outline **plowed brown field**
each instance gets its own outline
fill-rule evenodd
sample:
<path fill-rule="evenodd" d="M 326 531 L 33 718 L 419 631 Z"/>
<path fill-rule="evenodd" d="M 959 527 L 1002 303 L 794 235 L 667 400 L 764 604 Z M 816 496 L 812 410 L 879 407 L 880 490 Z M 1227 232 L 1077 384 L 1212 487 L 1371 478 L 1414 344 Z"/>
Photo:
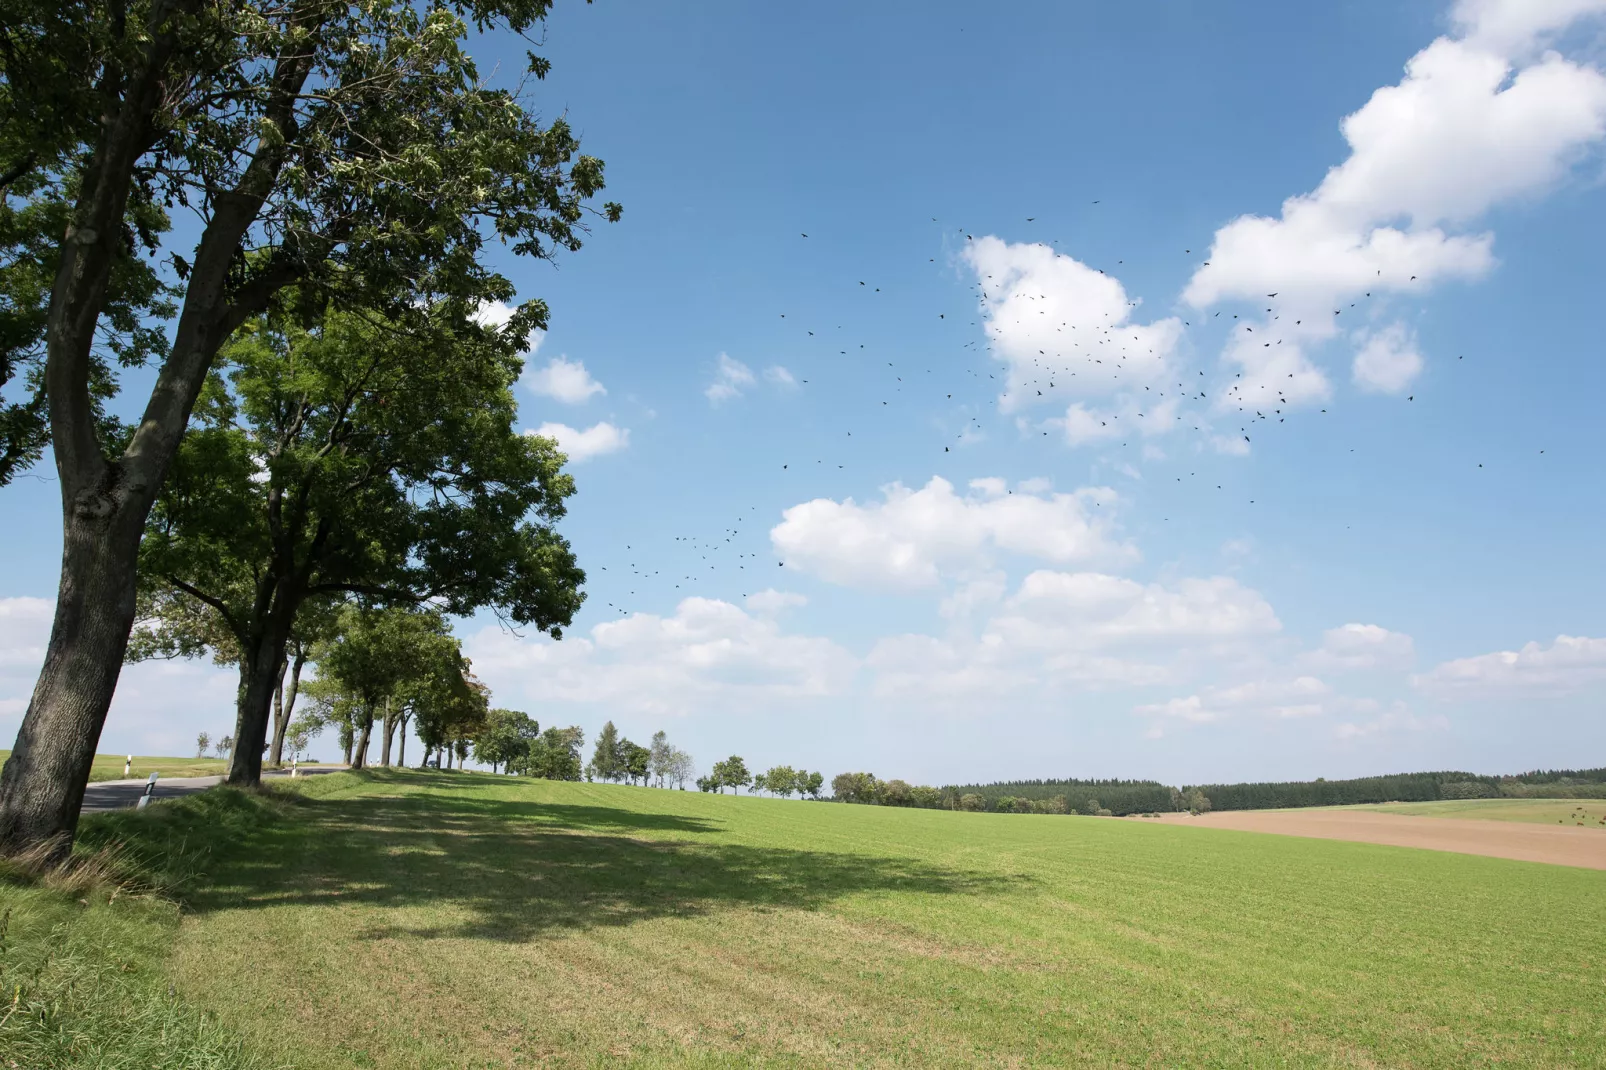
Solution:
<path fill-rule="evenodd" d="M 1236 811 L 1211 813 L 1194 817 L 1184 814 L 1165 814 L 1160 820 L 1203 828 L 1218 828 L 1411 847 L 1606 870 L 1606 831 L 1589 828 L 1411 816 L 1363 811 L 1315 809 L 1300 811 Z"/>

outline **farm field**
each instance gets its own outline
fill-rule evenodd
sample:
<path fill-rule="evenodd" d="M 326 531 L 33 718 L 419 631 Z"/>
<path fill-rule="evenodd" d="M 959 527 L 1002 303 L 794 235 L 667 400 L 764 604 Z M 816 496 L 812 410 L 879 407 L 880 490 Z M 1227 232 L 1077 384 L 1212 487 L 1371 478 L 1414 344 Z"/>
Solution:
<path fill-rule="evenodd" d="M 1577 822 L 1550 823 L 1486 820 L 1389 812 L 1377 806 L 1219 811 L 1196 815 L 1173 813 L 1160 815 L 1159 823 L 1217 832 L 1227 830 L 1337 840 L 1472 854 L 1523 861 L 1606 870 L 1606 837 L 1598 826 L 1579 827 Z"/>
<path fill-rule="evenodd" d="M 1587 827 L 1606 830 L 1606 799 L 1557 799 L 1501 798 L 1497 799 L 1451 800 L 1411 803 L 1394 803 L 1348 808 L 1353 810 L 1380 812 L 1414 816 L 1553 824 L 1559 823 L 1575 827 L 1581 822 Z"/>
<path fill-rule="evenodd" d="M 164 777 L 181 777 L 222 775 L 227 772 L 228 761 L 222 758 L 193 758 L 134 756 L 129 778 L 144 779 L 153 771 Z M 90 782 L 96 782 L 124 778 L 124 767 L 127 756 L 122 754 L 96 754 L 91 769 Z M 10 757 L 10 750 L 0 750 L 0 766 Z"/>
<path fill-rule="evenodd" d="M 162 956 L 133 960 L 158 988 L 170 979 L 186 1013 L 237 1038 L 246 1053 L 220 1065 L 294 1067 L 1168 1065 L 1578 1066 L 1606 1063 L 1606 1022 L 1591 996 L 1606 957 L 1606 874 L 1589 870 L 1346 842 L 1079 817 L 974 814 L 799 802 L 463 774 L 376 771 L 336 774 L 258 796 L 221 790 L 144 811 L 86 818 L 89 842 L 125 841 L 133 853 L 184 843 L 200 867 L 182 887 L 184 914 L 145 920 L 140 902 L 97 903 L 78 917 L 161 927 Z M 12 932 L 38 932 L 39 890 L 28 889 Z"/>

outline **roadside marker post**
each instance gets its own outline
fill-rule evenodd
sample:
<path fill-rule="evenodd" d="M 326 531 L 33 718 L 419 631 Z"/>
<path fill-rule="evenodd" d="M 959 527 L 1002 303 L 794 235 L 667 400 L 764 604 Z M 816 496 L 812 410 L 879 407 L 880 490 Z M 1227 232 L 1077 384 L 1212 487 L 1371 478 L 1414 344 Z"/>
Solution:
<path fill-rule="evenodd" d="M 291 778 L 296 778 L 298 775 L 298 756 L 294 756 L 292 760 L 292 769 L 290 774 Z"/>
<path fill-rule="evenodd" d="M 131 771 L 132 755 L 126 757 L 123 779 L 128 779 Z"/>
<path fill-rule="evenodd" d="M 144 792 L 136 804 L 136 809 L 142 809 L 147 807 L 150 801 L 159 776 L 159 772 L 152 772 L 149 778 Z"/>

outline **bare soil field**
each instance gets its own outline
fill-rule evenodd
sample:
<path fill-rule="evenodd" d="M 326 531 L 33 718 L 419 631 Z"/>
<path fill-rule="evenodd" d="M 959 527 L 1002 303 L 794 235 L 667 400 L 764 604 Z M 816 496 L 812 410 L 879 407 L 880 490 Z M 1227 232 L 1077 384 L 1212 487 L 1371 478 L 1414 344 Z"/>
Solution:
<path fill-rule="evenodd" d="M 1184 814 L 1164 814 L 1160 820 L 1174 824 L 1411 847 L 1606 870 L 1606 836 L 1596 829 L 1494 821 L 1413 816 L 1372 811 L 1315 809 L 1305 810 L 1216 812 L 1195 817 Z"/>

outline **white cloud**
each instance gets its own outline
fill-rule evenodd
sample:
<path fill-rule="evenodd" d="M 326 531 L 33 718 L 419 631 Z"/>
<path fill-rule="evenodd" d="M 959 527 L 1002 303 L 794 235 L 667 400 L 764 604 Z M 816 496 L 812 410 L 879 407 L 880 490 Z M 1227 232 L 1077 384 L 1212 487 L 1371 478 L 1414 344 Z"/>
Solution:
<path fill-rule="evenodd" d="M 1414 644 L 1410 636 L 1372 624 L 1350 623 L 1324 632 L 1322 647 L 1305 655 L 1305 662 L 1313 666 L 1338 670 L 1406 669 L 1415 661 Z"/>
<path fill-rule="evenodd" d="M 799 593 L 778 591 L 772 588 L 746 596 L 745 601 L 750 611 L 764 617 L 772 616 L 787 609 L 802 607 L 808 603 L 807 597 Z"/>
<path fill-rule="evenodd" d="M 1300 676 L 1295 678 L 1259 680 L 1226 687 L 1207 687 L 1198 693 L 1158 703 L 1136 706 L 1133 712 L 1140 716 L 1176 719 L 1197 723 L 1210 723 L 1245 714 L 1278 719 L 1298 719 L 1319 716 L 1327 711 L 1326 703 L 1332 691 L 1324 681 L 1312 676 Z"/>
<path fill-rule="evenodd" d="M 473 317 L 480 324 L 500 329 L 508 323 L 516 310 L 515 306 L 499 301 L 483 302 Z M 544 340 L 545 334 L 539 330 L 532 330 L 527 337 L 527 354 L 533 357 Z"/>
<path fill-rule="evenodd" d="M 1493 267 L 1492 234 L 1461 229 L 1496 205 L 1542 192 L 1560 180 L 1581 155 L 1606 139 L 1606 74 L 1554 52 L 1535 53 L 1535 43 L 1587 14 L 1606 10 L 1601 0 L 1465 0 L 1454 11 L 1458 36 L 1440 37 L 1410 59 L 1400 83 L 1383 87 L 1340 124 L 1351 155 L 1329 171 L 1315 191 L 1286 199 L 1278 217 L 1245 215 L 1218 229 L 1206 264 L 1195 272 L 1182 297 L 1198 309 L 1227 300 L 1275 301 L 1265 318 L 1234 333 L 1223 360 L 1244 370 L 1237 401 L 1259 406 L 1278 388 L 1291 406 L 1326 398 L 1326 378 L 1308 362 L 1305 351 L 1337 335 L 1350 302 L 1394 292 L 1421 293 L 1440 281 L 1480 278 Z M 1395 344 L 1356 364 L 1357 382 L 1372 389 L 1401 390 L 1421 361 L 1409 347 Z"/>
<path fill-rule="evenodd" d="M 101 751 L 157 755 L 191 754 L 196 733 L 205 730 L 215 738 L 234 731 L 237 674 L 230 668 L 216 667 L 206 660 L 149 662 L 123 666 L 101 738 Z M 23 719 L 48 642 L 54 607 L 52 600 L 26 597 L 0 598 L 0 746 L 9 746 Z"/>
<path fill-rule="evenodd" d="M 772 365 L 766 369 L 764 373 L 766 380 L 778 386 L 789 388 L 797 386 L 797 381 L 791 372 L 782 365 Z"/>
<path fill-rule="evenodd" d="M 1403 702 L 1396 702 L 1387 710 L 1380 710 L 1379 703 L 1356 703 L 1357 709 L 1368 712 L 1378 711 L 1376 716 L 1367 721 L 1347 721 L 1334 726 L 1333 735 L 1339 740 L 1350 741 L 1374 737 L 1396 735 L 1407 732 L 1418 733 L 1431 730 L 1445 730 L 1449 728 L 1449 720 L 1441 715 L 1418 717 Z"/>
<path fill-rule="evenodd" d="M 1088 408 L 1081 402 L 1070 404 L 1063 417 L 1044 420 L 1040 427 L 1060 430 L 1068 445 L 1075 446 L 1122 437 L 1140 436 L 1146 438 L 1168 433 L 1177 421 L 1181 403 L 1174 397 L 1140 405 L 1135 399 L 1127 398 L 1119 406 L 1101 410 Z"/>
<path fill-rule="evenodd" d="M 494 627 L 481 630 L 464 643 L 478 673 L 499 694 L 511 694 L 533 705 L 565 700 L 651 714 L 682 714 L 720 709 L 756 712 L 775 702 L 824 698 L 842 693 L 850 686 L 858 664 L 851 654 L 827 638 L 783 634 L 777 623 L 718 600 L 697 597 L 684 599 L 669 618 L 644 613 L 595 626 L 587 637 L 570 636 L 558 643 L 538 636 L 520 638 Z"/>
<path fill-rule="evenodd" d="M 943 616 L 961 622 L 984 610 L 991 614 L 975 635 L 957 633 L 944 638 L 910 634 L 886 637 L 876 644 L 865 662 L 875 673 L 874 693 L 885 698 L 919 696 L 922 702 L 973 708 L 1007 695 L 1047 705 L 1062 701 L 1071 690 L 1168 685 L 1227 654 L 1242 653 L 1281 630 L 1275 615 L 1259 594 L 1225 578 L 1185 579 L 1171 585 L 1142 583 L 1100 573 L 1064 573 L 1041 570 L 1028 575 L 1014 595 L 1003 600 L 1003 576 L 991 576 L 965 584 L 943 605 Z"/>
<path fill-rule="evenodd" d="M 771 543 L 788 567 L 811 572 L 833 583 L 897 589 L 914 589 L 936 585 L 943 574 L 987 567 L 996 551 L 1013 552 L 1058 563 L 1135 560 L 1136 550 L 1112 534 L 1114 493 L 1106 489 L 1084 489 L 1072 494 L 996 493 L 996 484 L 984 483 L 974 496 L 960 497 L 950 482 L 936 476 L 917 492 L 895 483 L 883 488 L 884 500 L 860 505 L 852 500 L 815 499 L 786 509 L 782 522 L 770 531 Z"/>
<path fill-rule="evenodd" d="M 1532 641 L 1517 651 L 1503 651 L 1443 662 L 1427 673 L 1412 678 L 1412 683 L 1426 692 L 1442 696 L 1477 697 L 1484 694 L 1508 695 L 1512 693 L 1561 694 L 1606 682 L 1606 639 L 1560 635 L 1547 647 Z"/>
<path fill-rule="evenodd" d="M 1505 55 L 1526 56 L 1547 38 L 1589 14 L 1606 12 L 1606 0 L 1459 0 L 1453 11 L 1453 19 L 1461 33 L 1475 45 Z"/>
<path fill-rule="evenodd" d="M 1362 344 L 1353 361 L 1353 377 L 1356 384 L 1366 391 L 1388 394 L 1401 394 L 1410 386 L 1422 369 L 1423 359 L 1416 348 L 1415 342 L 1403 324 L 1396 323 L 1380 331 L 1366 333 L 1361 336 Z"/>
<path fill-rule="evenodd" d="M 591 376 L 581 361 L 569 361 L 565 356 L 558 356 L 550 359 L 546 366 L 534 372 L 527 372 L 523 379 L 526 387 L 539 396 L 550 397 L 562 403 L 572 405 L 582 404 L 597 394 L 606 394 L 605 388 Z"/>
<path fill-rule="evenodd" d="M 975 273 L 981 293 L 981 308 L 993 354 L 1007 365 L 1006 385 L 999 404 L 1005 412 L 1041 403 L 1063 403 L 1067 398 L 1115 394 L 1169 381 L 1169 367 L 1184 325 L 1173 316 L 1144 325 L 1130 321 L 1134 306 L 1119 281 L 1043 244 L 1011 244 L 989 235 L 969 244 L 963 258 Z"/>
<path fill-rule="evenodd" d="M 706 397 L 714 404 L 739 396 L 745 388 L 754 384 L 756 380 L 750 368 L 722 352 L 718 357 L 714 381 L 703 391 Z"/>
<path fill-rule="evenodd" d="M 1282 629 L 1273 609 L 1260 594 L 1229 577 L 1185 578 L 1169 586 L 1098 573 L 1071 573 L 1041 570 L 1029 574 L 989 627 L 1006 642 L 1036 649 L 1083 649 L 1113 645 L 1207 643 L 1273 635 Z"/>
<path fill-rule="evenodd" d="M 579 463 L 588 459 L 620 451 L 628 447 L 629 441 L 629 430 L 619 428 L 607 422 L 601 422 L 583 430 L 577 429 L 561 423 L 546 422 L 530 434 L 553 439 L 573 463 Z"/>

